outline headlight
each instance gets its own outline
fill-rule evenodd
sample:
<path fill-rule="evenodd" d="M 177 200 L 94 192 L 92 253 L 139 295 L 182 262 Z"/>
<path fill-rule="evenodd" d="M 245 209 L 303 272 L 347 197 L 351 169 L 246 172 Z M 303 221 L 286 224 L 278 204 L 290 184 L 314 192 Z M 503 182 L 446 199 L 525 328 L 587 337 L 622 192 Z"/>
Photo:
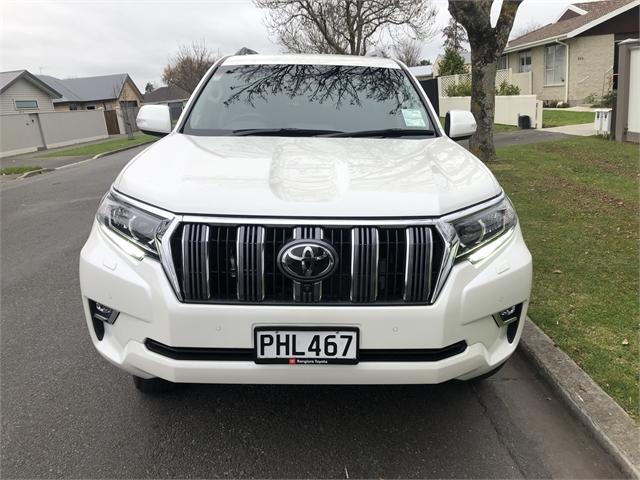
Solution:
<path fill-rule="evenodd" d="M 104 197 L 96 215 L 97 220 L 107 228 L 113 231 L 149 253 L 158 256 L 156 244 L 156 238 L 165 230 L 168 225 L 168 220 L 140 209 L 129 204 L 110 193 Z"/>
<path fill-rule="evenodd" d="M 456 231 L 459 242 L 458 252 L 457 254 L 458 258 L 466 255 L 497 238 L 508 231 L 516 225 L 517 221 L 517 217 L 514 208 L 509 200 L 506 197 L 502 202 L 490 208 L 469 216 L 458 219 L 451 222 Z"/>

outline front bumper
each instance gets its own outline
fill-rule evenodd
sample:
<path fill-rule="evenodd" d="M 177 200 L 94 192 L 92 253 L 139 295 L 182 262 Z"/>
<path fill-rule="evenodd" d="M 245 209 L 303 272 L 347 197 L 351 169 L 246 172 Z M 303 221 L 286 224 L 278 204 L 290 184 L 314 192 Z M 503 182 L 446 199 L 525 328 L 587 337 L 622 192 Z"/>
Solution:
<path fill-rule="evenodd" d="M 491 256 L 475 265 L 465 260 L 454 266 L 438 299 L 433 305 L 383 306 L 336 306 L 210 305 L 184 304 L 178 301 L 160 264 L 151 258 L 136 260 L 117 246 L 95 224 L 80 256 L 80 281 L 86 318 L 93 343 L 100 354 L 116 366 L 143 378 L 158 377 L 175 382 L 214 383 L 347 384 L 389 384 L 438 383 L 453 379 L 469 379 L 492 370 L 507 360 L 515 349 L 519 340 L 530 294 L 532 269 L 531 258 L 519 229 Z M 168 346 L 231 349 L 253 348 L 253 329 L 257 326 L 358 326 L 361 349 L 440 349 L 464 340 L 468 346 L 462 353 L 437 361 L 373 361 L 350 365 L 258 365 L 251 361 L 179 360 L 153 352 L 144 345 L 148 338 Z M 89 298 L 121 312 L 113 326 L 106 324 L 102 341 L 96 336 L 90 314 Z M 499 328 L 491 315 L 520 302 L 524 303 L 515 340 L 508 342 L 505 327 Z"/>

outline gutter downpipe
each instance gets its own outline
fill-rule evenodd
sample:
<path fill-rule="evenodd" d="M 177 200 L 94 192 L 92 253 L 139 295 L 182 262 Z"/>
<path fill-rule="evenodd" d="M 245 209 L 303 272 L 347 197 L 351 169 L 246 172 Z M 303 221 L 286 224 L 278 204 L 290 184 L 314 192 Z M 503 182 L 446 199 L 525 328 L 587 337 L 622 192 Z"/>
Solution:
<path fill-rule="evenodd" d="M 570 59 L 569 52 L 570 45 L 557 39 L 556 38 L 555 42 L 566 47 L 566 51 L 565 60 L 566 64 L 565 71 L 565 97 L 564 102 L 568 105 L 569 82 L 569 63 Z"/>

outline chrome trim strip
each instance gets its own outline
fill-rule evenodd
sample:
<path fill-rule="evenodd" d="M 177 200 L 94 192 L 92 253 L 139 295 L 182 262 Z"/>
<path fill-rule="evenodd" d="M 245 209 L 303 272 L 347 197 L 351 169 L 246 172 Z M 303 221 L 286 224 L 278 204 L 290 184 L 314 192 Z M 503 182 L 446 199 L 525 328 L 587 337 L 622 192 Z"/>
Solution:
<path fill-rule="evenodd" d="M 241 297 L 244 295 L 244 276 L 244 256 L 242 252 L 241 245 L 241 240 L 244 236 L 244 231 L 245 227 L 239 224 L 237 228 L 236 241 L 236 263 L 237 267 L 236 282 L 236 296 L 239 301 L 245 300 Z M 242 283 L 242 289 L 240 288 Z"/>
<path fill-rule="evenodd" d="M 289 217 L 285 218 L 259 217 L 247 217 L 241 216 L 235 217 L 210 215 L 182 215 L 172 214 L 159 209 L 154 209 L 163 213 L 168 218 L 179 218 L 185 222 L 217 224 L 253 225 L 270 226 L 294 226 L 306 225 L 326 227 L 355 226 L 406 226 L 435 225 L 440 222 L 447 222 L 468 216 L 491 207 L 503 201 L 506 197 L 503 192 L 494 198 L 469 208 L 440 217 L 420 218 L 402 218 L 398 219 L 382 218 L 339 219 L 335 218 L 301 218 Z M 140 205 L 139 208 L 151 211 L 147 204 L 135 201 Z"/>
<path fill-rule="evenodd" d="M 351 275 L 350 300 L 354 302 L 354 295 L 361 298 L 356 298 L 356 302 L 375 302 L 378 294 L 379 230 L 374 226 L 368 227 L 355 227 L 351 229 L 352 240 L 351 245 Z M 363 273 L 369 268 L 369 278 L 364 278 Z M 362 295 L 353 289 L 357 284 L 357 290 L 362 290 Z M 356 232 L 359 239 L 358 243 L 355 242 Z M 358 262 L 357 268 L 355 264 L 356 254 Z M 366 240 L 370 234 L 370 240 Z"/>
<path fill-rule="evenodd" d="M 237 295 L 238 301 L 255 301 L 259 302 L 263 300 L 265 293 L 264 270 L 264 248 L 265 228 L 261 226 L 245 225 L 239 225 L 237 230 L 236 247 L 237 275 Z M 247 275 L 247 264 L 252 271 L 255 266 L 256 275 Z M 249 258 L 245 258 L 245 247 L 247 253 Z M 251 237 L 256 239 L 251 243 Z M 255 246 L 250 244 L 255 242 Z"/>
<path fill-rule="evenodd" d="M 410 228 L 405 228 L 405 265 L 404 286 L 403 299 L 406 303 L 408 294 L 409 274 L 409 267 L 411 251 L 411 240 L 412 234 Z"/>
<path fill-rule="evenodd" d="M 351 234 L 351 248 L 350 271 L 350 277 L 351 281 L 349 298 L 352 303 L 353 301 L 354 276 L 355 264 L 355 229 L 352 228 L 350 232 Z"/>
<path fill-rule="evenodd" d="M 374 243 L 375 253 L 375 261 L 373 266 L 371 266 L 375 268 L 375 273 L 373 273 L 374 277 L 373 278 L 374 284 L 373 299 L 374 303 L 377 299 L 378 294 L 379 272 L 379 244 L 380 246 L 379 237 L 379 231 L 377 227 L 373 229 L 374 234 L 374 238 L 371 239 Z"/>
<path fill-rule="evenodd" d="M 111 188 L 110 193 L 115 197 L 121 201 L 125 203 L 129 204 L 139 209 L 157 216 L 168 219 L 172 219 L 178 216 L 173 213 L 162 209 L 141 201 L 135 199 L 119 192 L 113 188 Z"/>
<path fill-rule="evenodd" d="M 211 298 L 210 275 L 210 233 L 210 229 L 209 225 L 205 225 L 201 233 L 201 240 L 203 243 L 204 252 L 203 250 L 204 263 L 205 279 L 205 284 L 204 286 L 205 290 L 204 295 L 207 300 Z"/>
<path fill-rule="evenodd" d="M 459 238 L 453 229 L 453 236 L 449 236 L 445 228 L 454 229 L 451 225 L 442 222 L 435 225 L 444 242 L 444 248 L 441 266 L 429 303 L 434 303 L 443 287 L 446 280 L 451 271 L 456 258 L 457 252 L 459 245 Z"/>
<path fill-rule="evenodd" d="M 167 277 L 179 301 L 183 301 L 183 297 L 179 285 L 173 261 L 173 257 L 170 239 L 181 221 L 176 216 L 171 222 L 166 230 L 160 240 L 156 239 L 156 242 L 159 254 L 160 262 Z"/>

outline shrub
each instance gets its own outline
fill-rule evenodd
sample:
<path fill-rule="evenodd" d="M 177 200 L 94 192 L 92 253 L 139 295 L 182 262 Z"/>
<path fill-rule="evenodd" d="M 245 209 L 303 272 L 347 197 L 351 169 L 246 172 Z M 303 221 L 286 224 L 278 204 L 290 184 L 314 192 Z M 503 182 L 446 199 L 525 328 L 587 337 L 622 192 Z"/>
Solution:
<path fill-rule="evenodd" d="M 521 91 L 519 87 L 515 85 L 508 83 L 504 80 L 496 90 L 496 95 L 507 96 L 520 95 Z"/>
<path fill-rule="evenodd" d="M 616 102 L 617 96 L 617 90 L 609 90 L 604 96 L 596 106 L 602 108 L 613 108 Z"/>
<path fill-rule="evenodd" d="M 445 76 L 465 73 L 466 71 L 464 59 L 460 54 L 455 48 L 447 48 L 443 57 L 438 66 L 438 71 L 440 76 Z"/>
<path fill-rule="evenodd" d="M 471 96 L 471 81 L 463 81 L 457 84 L 452 84 L 448 86 L 445 90 L 445 92 L 448 97 L 452 97 Z"/>

